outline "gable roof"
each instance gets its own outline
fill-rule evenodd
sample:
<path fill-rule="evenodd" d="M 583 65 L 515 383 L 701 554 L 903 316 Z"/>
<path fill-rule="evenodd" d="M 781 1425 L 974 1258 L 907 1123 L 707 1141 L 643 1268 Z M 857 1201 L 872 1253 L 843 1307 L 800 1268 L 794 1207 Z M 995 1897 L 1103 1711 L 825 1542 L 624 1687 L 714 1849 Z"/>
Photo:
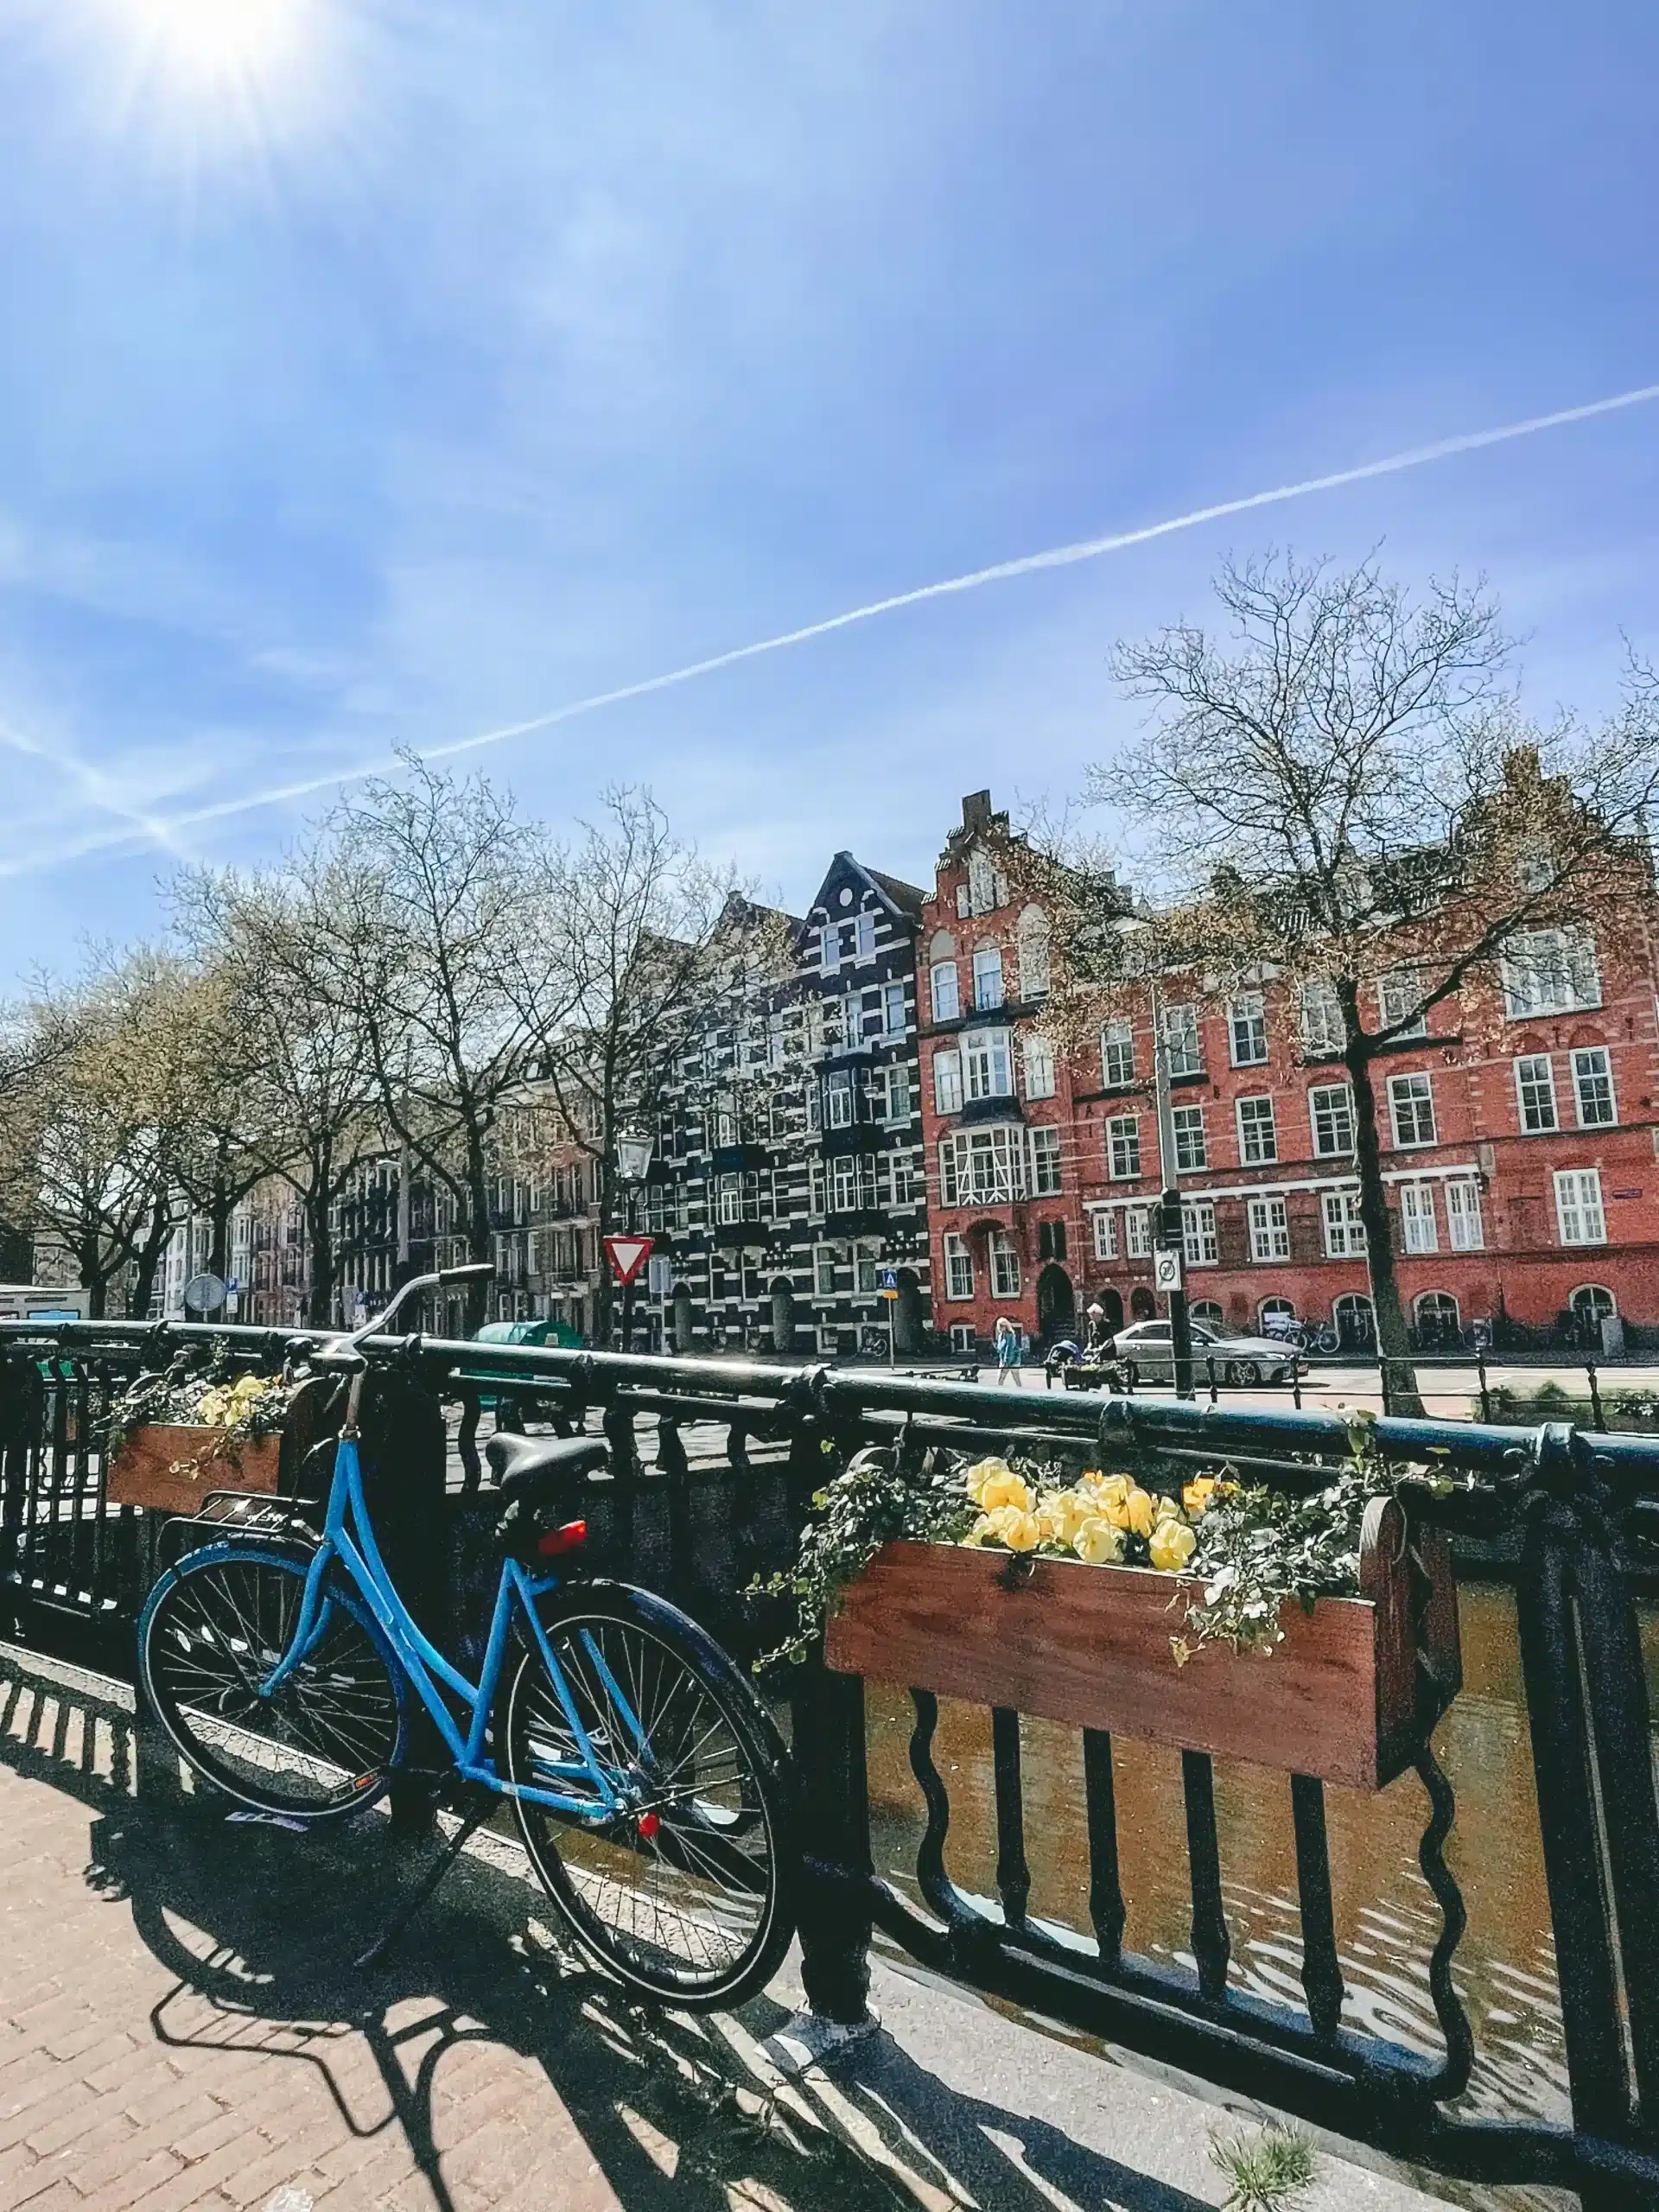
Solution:
<path fill-rule="evenodd" d="M 820 908 L 829 912 L 828 891 L 838 876 L 849 875 L 870 889 L 895 921 L 913 930 L 919 923 L 925 894 L 918 887 L 866 866 L 848 850 L 837 851 L 809 908 L 809 913 Z M 798 942 L 804 941 L 809 924 L 802 923 L 798 929 Z"/>

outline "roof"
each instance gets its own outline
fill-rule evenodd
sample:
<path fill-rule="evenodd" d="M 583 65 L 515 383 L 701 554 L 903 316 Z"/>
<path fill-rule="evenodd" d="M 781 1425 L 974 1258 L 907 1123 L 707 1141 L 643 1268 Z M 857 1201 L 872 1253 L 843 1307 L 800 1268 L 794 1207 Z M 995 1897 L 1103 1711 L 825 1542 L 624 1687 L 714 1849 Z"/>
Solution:
<path fill-rule="evenodd" d="M 872 889 L 894 918 L 913 927 L 918 926 L 926 894 L 918 887 L 868 867 L 849 851 L 840 850 L 835 855 L 810 907 L 827 907 L 826 890 L 838 872 L 845 870 L 861 879 Z M 797 925 L 798 938 L 804 936 L 807 925 L 804 922 Z"/>

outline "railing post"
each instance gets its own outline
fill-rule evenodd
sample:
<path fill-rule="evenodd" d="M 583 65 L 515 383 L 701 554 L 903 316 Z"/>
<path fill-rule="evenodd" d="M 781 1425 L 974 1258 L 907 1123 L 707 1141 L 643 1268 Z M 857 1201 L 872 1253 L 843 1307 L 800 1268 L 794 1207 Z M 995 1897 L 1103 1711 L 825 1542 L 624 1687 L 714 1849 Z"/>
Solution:
<path fill-rule="evenodd" d="M 803 1982 L 812 2013 L 834 2026 L 855 2029 L 868 2022 L 869 1980 L 868 1953 L 873 1925 L 869 1893 L 873 1871 L 870 1848 L 863 1684 L 860 1677 L 834 1674 L 813 1662 L 793 1700 L 794 1748 L 801 1781 L 801 1821 L 804 1857 L 799 1917 Z"/>

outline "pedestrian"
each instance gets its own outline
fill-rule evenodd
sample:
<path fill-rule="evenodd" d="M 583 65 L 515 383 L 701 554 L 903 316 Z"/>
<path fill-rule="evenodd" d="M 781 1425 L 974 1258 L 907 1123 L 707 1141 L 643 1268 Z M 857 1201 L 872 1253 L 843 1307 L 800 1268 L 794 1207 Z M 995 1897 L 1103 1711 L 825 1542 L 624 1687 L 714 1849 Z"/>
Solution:
<path fill-rule="evenodd" d="M 1103 1308 L 1098 1301 L 1093 1301 L 1087 1308 L 1084 1352 L 1092 1358 L 1097 1358 L 1105 1347 L 1109 1337 L 1104 1326 L 1105 1318 Z"/>
<path fill-rule="evenodd" d="M 998 1317 L 994 1333 L 994 1342 L 997 1367 L 997 1383 L 999 1387 L 1012 1381 L 1018 1388 L 1018 1368 L 1020 1363 L 1022 1341 L 1021 1331 L 1007 1315 Z"/>

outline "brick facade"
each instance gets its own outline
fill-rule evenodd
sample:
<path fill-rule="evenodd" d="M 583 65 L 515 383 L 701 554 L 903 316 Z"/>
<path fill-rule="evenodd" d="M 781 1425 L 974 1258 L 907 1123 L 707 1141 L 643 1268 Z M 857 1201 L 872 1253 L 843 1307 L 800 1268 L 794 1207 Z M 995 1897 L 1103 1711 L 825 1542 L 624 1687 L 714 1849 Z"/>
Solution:
<path fill-rule="evenodd" d="M 1659 1329 L 1659 1044 L 1651 917 L 1633 911 L 1617 929 L 1563 944 L 1545 976 L 1486 980 L 1430 1011 L 1422 1036 L 1400 1039 L 1373 1068 L 1402 1292 L 1420 1341 L 1429 1348 L 1482 1320 L 1504 1342 L 1601 1342 L 1600 1320 L 1614 1314 L 1633 1338 Z M 965 801 L 923 916 L 919 965 L 926 1002 L 923 1090 L 938 1325 L 983 1342 L 1004 1312 L 1039 1340 L 1070 1330 L 1074 1312 L 1097 1298 L 1110 1325 L 1154 1313 L 1149 1211 L 1164 1181 L 1152 1084 L 1152 1013 L 1142 1005 L 1067 1065 L 1042 1049 L 1042 919 L 1008 887 L 1008 823 L 982 792 Z M 1346 1342 L 1370 1343 L 1370 1318 L 1342 1064 L 1326 1048 L 1319 1001 L 1273 983 L 1227 1006 L 1186 1004 L 1173 986 L 1164 1004 L 1185 1225 L 1188 1294 L 1202 1319 L 1253 1332 L 1274 1306 L 1337 1327 Z"/>

